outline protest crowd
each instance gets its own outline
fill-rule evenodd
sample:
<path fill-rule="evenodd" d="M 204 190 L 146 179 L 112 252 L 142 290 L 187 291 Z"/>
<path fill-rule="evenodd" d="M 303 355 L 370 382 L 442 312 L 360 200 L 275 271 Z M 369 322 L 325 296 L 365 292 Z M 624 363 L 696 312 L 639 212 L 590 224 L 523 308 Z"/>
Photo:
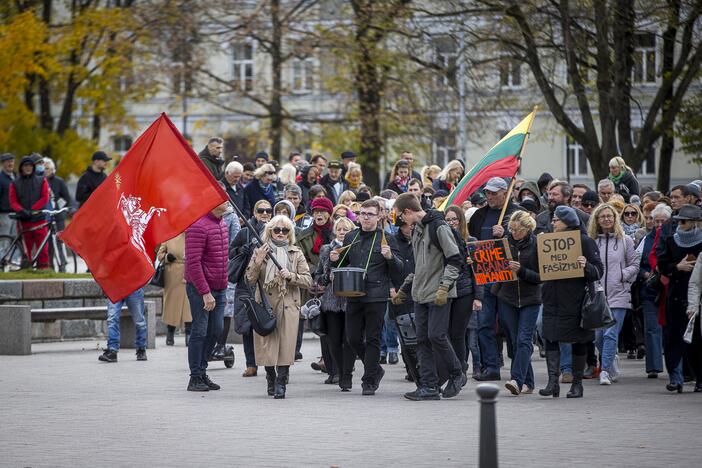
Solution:
<path fill-rule="evenodd" d="M 320 356 L 311 365 L 330 384 L 347 393 L 360 384 L 361 395 L 373 396 L 381 387 L 385 366 L 405 364 L 407 380 L 415 386 L 403 396 L 411 400 L 435 400 L 457 396 L 469 378 L 479 381 L 501 381 L 511 394 L 559 397 L 561 384 L 567 384 L 567 398 L 583 397 L 583 379 L 606 387 L 620 381 L 620 359 L 644 360 L 648 379 L 667 373 L 666 390 L 682 394 L 685 382 L 694 382 L 694 392 L 702 392 L 702 340 L 698 310 L 702 288 L 702 179 L 674 187 L 667 194 L 642 186 L 620 156 L 611 158 L 609 177 L 592 186 L 568 183 L 544 173 L 535 181 L 494 177 L 460 200 L 453 195 L 467 172 L 460 159 L 444 166 L 416 167 L 412 152 L 402 152 L 378 194 L 364 183 L 364 172 L 354 153 L 347 150 L 334 159 L 318 153 L 308 160 L 294 151 L 281 166 L 265 152 L 256 153 L 254 163 L 224 162 L 222 138 L 212 137 L 198 158 L 230 199 L 160 246 L 155 256 L 162 265 L 163 318 L 167 328 L 166 344 L 173 347 L 179 328 L 188 347 L 189 391 L 212 391 L 221 388 L 207 376 L 208 363 L 225 359 L 232 351 L 226 340 L 232 328 L 243 337 L 246 379 L 265 373 L 268 396 L 284 399 L 293 364 L 302 359 L 301 346 L 305 327 L 319 336 Z M 0 229 L 5 235 L 15 233 L 14 212 L 21 229 L 38 225 L 44 219 L 35 211 L 62 203 L 77 211 L 104 180 L 109 157 L 99 150 L 80 179 L 74 198 L 55 172 L 53 161 L 36 154 L 20 158 L 18 174 L 14 172 L 15 156 L 0 154 Z M 108 344 L 99 361 L 117 362 L 119 349 L 119 315 L 124 301 L 135 318 L 137 359 L 147 360 L 142 287 L 117 303 L 108 302 Z M 588 327 L 584 310 L 592 310 L 597 297 L 604 298 L 608 324 Z M 548 376 L 534 374 L 531 362 L 535 347 L 546 360 Z M 35 248 L 45 232 L 41 228 L 25 239 L 27 251 Z M 548 256 L 548 247 L 561 252 L 563 246 L 577 248 L 576 253 Z M 47 268 L 46 256 L 39 256 L 39 268 Z M 267 311 L 273 324 L 260 321 Z"/>

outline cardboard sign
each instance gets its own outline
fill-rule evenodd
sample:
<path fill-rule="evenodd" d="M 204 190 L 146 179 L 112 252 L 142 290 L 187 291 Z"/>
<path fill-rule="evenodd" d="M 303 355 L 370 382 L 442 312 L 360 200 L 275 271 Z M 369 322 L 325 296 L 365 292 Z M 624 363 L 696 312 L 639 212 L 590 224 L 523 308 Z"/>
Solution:
<path fill-rule="evenodd" d="M 512 258 L 506 239 L 498 239 L 484 241 L 470 242 L 467 244 L 470 257 L 473 260 L 472 267 L 476 283 L 480 285 L 491 283 L 515 281 L 516 279 L 514 272 L 509 267 L 509 262 Z"/>
<path fill-rule="evenodd" d="M 580 235 L 580 231 L 564 231 L 566 232 L 546 233 L 537 236 L 537 245 L 540 277 L 542 281 L 546 281 L 570 278 L 584 277 L 584 270 L 577 262 L 577 258 L 582 255 L 582 248 Z"/>

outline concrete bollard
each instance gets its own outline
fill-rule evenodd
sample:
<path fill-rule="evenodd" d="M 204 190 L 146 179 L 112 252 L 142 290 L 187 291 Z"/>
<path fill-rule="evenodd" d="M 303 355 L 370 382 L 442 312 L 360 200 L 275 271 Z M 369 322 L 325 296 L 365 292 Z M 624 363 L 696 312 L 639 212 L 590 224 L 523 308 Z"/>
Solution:
<path fill-rule="evenodd" d="M 500 388 L 494 384 L 485 383 L 477 385 L 476 392 L 479 396 L 480 408 L 480 432 L 479 465 L 480 468 L 498 468 L 498 462 L 496 416 L 495 406 Z"/>
<path fill-rule="evenodd" d="M 31 310 L 29 305 L 2 305 L 0 308 L 0 355 L 27 355 L 31 354 Z"/>

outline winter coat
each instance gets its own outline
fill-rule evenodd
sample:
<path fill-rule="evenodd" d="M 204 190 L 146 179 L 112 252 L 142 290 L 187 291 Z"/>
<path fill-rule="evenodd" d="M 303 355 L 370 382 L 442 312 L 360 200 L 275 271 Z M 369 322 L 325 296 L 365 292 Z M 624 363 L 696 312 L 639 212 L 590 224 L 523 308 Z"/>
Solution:
<path fill-rule="evenodd" d="M 466 241 L 461 238 L 460 234 L 456 229 L 452 229 L 459 250 L 460 258 L 460 266 L 459 275 L 456 281 L 456 293 L 459 298 L 473 293 L 475 299 L 482 300 L 483 294 L 483 286 L 475 284 L 475 280 L 472 268 L 466 261 L 469 255 Z M 470 236 L 468 242 L 473 242 L 477 240 Z"/>
<path fill-rule="evenodd" d="M 194 223 L 186 230 L 185 251 L 185 268 L 184 279 L 195 287 L 200 295 L 204 295 L 214 290 L 223 291 L 227 287 L 228 237 L 228 229 L 226 223 L 222 220 L 209 213 Z"/>
<path fill-rule="evenodd" d="M 444 221 L 443 213 L 436 210 L 429 210 L 420 223 L 415 224 L 412 237 L 412 248 L 415 261 L 415 272 L 406 278 L 403 287 L 405 291 L 411 283 L 412 298 L 415 303 L 426 304 L 435 301 L 437 289 L 441 286 L 448 288 L 448 298 L 456 298 L 456 284 L 463 260 L 451 229 Z M 437 245 L 432 240 L 430 233 L 432 231 L 436 232 Z"/>
<path fill-rule="evenodd" d="M 320 249 L 320 254 L 317 254 L 312 251 L 317 234 L 314 230 L 314 223 L 305 229 L 299 232 L 296 244 L 299 246 L 308 262 L 311 271 L 316 271 L 320 260 L 321 248 Z M 329 244 L 333 238 L 332 230 L 323 230 L 322 233 L 323 238 L 322 245 Z"/>
<path fill-rule="evenodd" d="M 230 201 L 240 210 L 245 218 L 246 220 L 252 216 L 251 207 L 248 201 L 244 186 L 239 182 L 233 187 L 227 183 L 226 186 L 226 192 L 229 197 Z"/>
<path fill-rule="evenodd" d="M 48 183 L 44 177 L 37 175 L 34 172 L 28 176 L 21 175 L 14 180 L 11 185 L 9 191 L 9 195 L 10 207 L 16 212 L 39 210 L 46 209 L 50 199 L 50 191 Z M 46 217 L 42 214 L 34 215 L 20 215 L 19 218 L 25 227 L 31 227 L 43 223 Z"/>
<path fill-rule="evenodd" d="M 702 249 L 702 242 L 690 247 L 682 247 L 677 244 L 672 234 L 664 240 L 661 236 L 658 241 L 663 243 L 662 251 L 657 257 L 657 265 L 660 273 L 668 277 L 670 281 L 668 287 L 667 305 L 669 310 L 673 310 L 679 313 L 683 313 L 687 310 L 688 292 L 688 288 L 691 276 L 691 273 L 680 271 L 676 268 L 681 260 L 691 254 L 698 258 Z"/>
<path fill-rule="evenodd" d="M 631 309 L 631 287 L 636 279 L 640 266 L 634 247 L 632 238 L 625 235 L 622 240 L 607 234 L 600 234 L 596 240 L 600 256 L 604 266 L 603 284 L 609 307 Z"/>
<path fill-rule="evenodd" d="M 244 189 L 245 194 L 248 201 L 248 208 L 252 215 L 254 214 L 253 210 L 256 203 L 260 200 L 264 199 L 268 201 L 272 208 L 276 202 L 276 196 L 275 186 L 271 185 L 268 192 L 264 192 L 264 189 L 262 188 L 258 179 L 253 179 Z"/>
<path fill-rule="evenodd" d="M 212 156 L 206 146 L 198 155 L 200 159 L 205 166 L 213 176 L 217 180 L 221 180 L 224 175 L 224 160 L 218 157 Z"/>
<path fill-rule="evenodd" d="M 452 186 L 447 182 L 445 180 L 441 180 L 437 178 L 433 181 L 432 186 L 435 191 L 443 190 L 450 194 L 452 190 Z"/>
<path fill-rule="evenodd" d="M 251 324 L 242 303 L 243 298 L 251 296 L 251 287 L 244 281 L 236 282 L 235 291 L 234 324 L 236 332 L 243 335 L 251 332 Z M 254 247 L 253 242 L 254 236 L 250 234 L 248 227 L 244 227 L 239 232 L 235 238 L 230 244 L 229 251 L 229 256 L 230 262 L 240 253 L 244 253 L 243 263 L 248 267 Z M 260 235 L 265 227 L 264 224 L 257 222 L 256 218 L 251 218 L 250 223 Z"/>
<path fill-rule="evenodd" d="M 162 321 L 167 325 L 178 327 L 182 327 L 184 323 L 192 321 L 189 303 L 184 282 L 185 260 L 185 233 L 182 233 L 172 239 L 167 241 L 160 246 L 157 254 L 157 259 L 161 262 L 165 262 L 164 271 L 163 310 Z M 168 254 L 175 256 L 175 260 L 170 261 L 166 258 Z"/>
<path fill-rule="evenodd" d="M 536 218 L 537 226 L 534 231 L 535 236 L 542 233 L 549 233 L 553 232 L 552 220 L 554 215 L 554 213 L 548 209 L 538 214 Z M 573 207 L 580 221 L 580 229 L 584 232 L 586 231 L 590 216 L 582 210 Z"/>
<path fill-rule="evenodd" d="M 520 268 L 517 272 L 517 281 L 496 283 L 498 290 L 497 295 L 498 299 L 514 307 L 520 308 L 527 306 L 542 304 L 541 285 L 539 270 L 536 237 L 533 233 L 519 241 L 515 240 L 511 235 L 507 235 L 512 258 L 521 264 Z"/>
<path fill-rule="evenodd" d="M 521 185 L 517 198 L 520 203 L 523 199 L 523 192 L 526 191 L 531 192 L 534 198 L 534 200 L 539 206 L 541 212 L 548 209 L 548 207 L 543 205 L 542 200 L 538 186 L 535 182 L 528 181 Z"/>
<path fill-rule="evenodd" d="M 477 239 L 487 240 L 481 237 L 481 233 L 484 228 L 490 232 L 489 240 L 493 238 L 492 233 L 492 226 L 484 226 L 488 214 L 488 210 L 493 210 L 487 205 L 476 210 L 470 219 L 468 226 L 469 234 Z M 509 201 L 505 213 L 502 224 L 506 236 L 508 231 L 508 227 L 510 216 L 516 211 L 517 211 L 522 209 L 511 201 Z M 497 211 L 498 218 L 502 207 L 492 212 Z M 494 223 L 497 224 L 497 218 Z"/>
<path fill-rule="evenodd" d="M 596 242 L 581 232 L 582 251 L 587 260 L 584 272 L 584 277 L 553 280 L 544 282 L 542 288 L 543 312 L 542 317 L 543 337 L 550 341 L 557 341 L 569 343 L 584 343 L 591 342 L 594 338 L 594 332 L 580 327 L 581 319 L 581 310 L 587 284 L 600 279 L 604 271 L 604 267 L 600 259 Z"/>
<path fill-rule="evenodd" d="M 649 259 L 654 243 L 656 235 L 656 230 L 652 229 L 643 239 L 638 249 L 641 253 L 641 257 L 638 278 L 641 284 L 639 291 L 641 301 L 649 301 L 653 302 L 658 294 L 656 290 L 647 286 L 645 274 L 653 272 L 652 270 Z"/>
<path fill-rule="evenodd" d="M 268 301 L 276 317 L 277 321 L 275 330 L 267 336 L 263 337 L 254 332 L 254 347 L 257 365 L 264 366 L 288 366 L 294 363 L 295 354 L 301 307 L 300 290 L 312 287 L 312 279 L 308 265 L 301 250 L 295 246 L 288 246 L 288 256 L 292 277 L 287 283 L 286 293 L 282 296 L 277 289 L 266 291 Z M 246 271 L 246 278 L 249 283 L 255 284 L 257 280 L 264 281 L 267 262 L 272 261 L 268 258 L 263 262 L 257 265 L 252 259 Z M 260 291 L 257 286 L 255 295 L 257 302 L 261 303 Z"/>
<path fill-rule="evenodd" d="M 387 301 L 389 297 L 389 291 L 391 287 L 391 276 L 399 273 L 403 266 L 397 247 L 395 239 L 389 235 L 384 236 L 392 252 L 392 257 L 387 259 L 381 255 L 381 245 L 383 234 L 381 228 L 374 231 L 363 231 L 360 227 L 345 235 L 344 246 L 349 245 L 356 240 L 355 244 L 342 253 L 338 262 L 333 262 L 334 267 L 353 267 L 366 269 L 364 288 L 365 296 L 347 298 L 349 302 L 374 303 Z"/>
<path fill-rule="evenodd" d="M 348 190 L 348 182 L 341 177 L 338 182 L 342 185 L 338 194 L 335 192 L 334 187 L 336 183 L 330 179 L 328 174 L 320 178 L 319 184 L 325 189 L 327 198 L 331 201 L 333 205 L 337 205 L 339 202 L 338 198 L 344 191 Z"/>
<path fill-rule="evenodd" d="M 92 169 L 92 165 L 88 167 L 78 180 L 76 188 L 75 200 L 81 205 L 85 203 L 89 197 L 107 177 L 103 171 L 97 172 Z"/>
<path fill-rule="evenodd" d="M 628 169 L 624 174 L 620 180 L 618 184 L 614 182 L 615 192 L 623 196 L 626 203 L 629 203 L 631 195 L 639 195 L 639 190 L 640 190 L 638 181 L 634 175 Z"/>
<path fill-rule="evenodd" d="M 315 283 L 325 288 L 324 292 L 320 298 L 321 304 L 321 310 L 324 312 L 344 312 L 346 309 L 346 298 L 344 297 L 335 295 L 333 291 L 333 279 L 332 268 L 329 256 L 331 250 L 341 245 L 335 241 L 325 245 L 321 248 L 319 258 L 319 263 L 313 276 Z"/>
<path fill-rule="evenodd" d="M 696 324 L 701 327 L 702 332 L 702 319 L 699 315 L 700 307 L 700 296 L 702 293 L 702 256 L 698 256 L 689 281 L 688 290 L 688 301 L 687 310 L 698 313 Z"/>
<path fill-rule="evenodd" d="M 53 209 L 59 209 L 58 201 L 63 200 L 68 208 L 75 208 L 76 206 L 75 202 L 71 196 L 66 182 L 62 178 L 55 175 L 46 178 L 51 191 L 51 200 Z M 65 213 L 61 213 L 55 216 L 57 223 L 62 223 L 66 217 Z M 59 224 L 60 227 L 63 224 Z"/>
<path fill-rule="evenodd" d="M 4 171 L 0 170 L 0 212 L 5 213 L 10 213 L 14 211 L 10 208 L 9 199 L 9 190 L 12 183 L 16 178 L 18 176 L 14 175 L 14 178 L 9 175 Z"/>

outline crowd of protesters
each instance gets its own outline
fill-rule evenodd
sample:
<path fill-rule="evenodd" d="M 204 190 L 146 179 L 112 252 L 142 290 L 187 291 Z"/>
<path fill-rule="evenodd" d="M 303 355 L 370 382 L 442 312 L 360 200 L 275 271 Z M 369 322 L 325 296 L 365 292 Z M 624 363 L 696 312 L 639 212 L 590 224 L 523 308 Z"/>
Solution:
<path fill-rule="evenodd" d="M 319 356 L 311 366 L 326 375 L 325 382 L 345 392 L 353 390 L 354 373 L 360 373 L 361 394 L 371 396 L 379 389 L 386 365 L 398 365 L 400 350 L 409 380 L 417 386 L 404 397 L 417 401 L 457 396 L 469 377 L 479 381 L 505 381 L 505 387 L 513 396 L 534 393 L 558 398 L 561 384 L 570 384 L 567 398 L 583 397 L 583 380 L 589 379 L 608 387 L 621 379 L 620 358 L 645 360 L 645 373 L 651 380 L 668 373 L 667 391 L 682 393 L 685 382 L 694 382 L 694 392 L 702 392 L 702 341 L 699 312 L 702 283 L 702 180 L 676 186 L 666 193 L 642 186 L 620 156 L 611 158 L 609 177 L 591 186 L 558 180 L 545 173 L 534 181 L 494 177 L 459 205 L 441 207 L 466 173 L 462 161 L 454 160 L 443 166 L 415 167 L 413 154 L 405 151 L 393 165 L 379 194 L 364 183 L 363 168 L 350 150 L 333 159 L 319 153 L 308 160 L 294 151 L 282 165 L 264 152 L 256 153 L 253 163 L 223 162 L 223 139 L 213 137 L 199 155 L 204 165 L 221 184 L 230 199 L 197 222 L 184 233 L 160 246 L 157 256 L 165 264 L 164 311 L 168 345 L 174 345 L 176 328 L 182 327 L 189 350 L 191 392 L 220 389 L 205 373 L 210 360 L 222 359 L 231 325 L 242 336 L 246 362 L 243 377 L 256 377 L 261 366 L 265 371 L 268 395 L 284 399 L 291 365 L 301 359 L 302 333 L 306 325 L 301 309 L 315 306 L 324 319 Z M 57 192 L 73 207 L 72 198 L 36 166 L 54 169 L 49 159 L 21 158 L 19 175 L 14 174 L 12 155 L 2 155 L 0 228 L 8 232 L 14 224 L 5 215 L 17 211 L 25 224 L 37 221 L 25 216 L 51 202 Z M 581 238 L 582 254 L 577 260 L 584 277 L 541 281 L 536 245 L 539 234 L 575 230 Z M 473 275 L 469 242 L 506 238 L 516 281 L 478 285 Z M 616 325 L 600 331 L 581 327 L 581 307 L 589 282 L 602 285 Z M 253 328 L 242 301 L 253 294 L 254 301 L 270 304 L 278 324 L 272 333 L 262 337 Z M 334 270 L 345 267 L 363 269 L 364 296 L 344 297 L 334 293 Z M 105 177 L 104 170 L 109 157 L 98 151 L 79 183 L 75 199 L 82 204 Z M 547 376 L 535 376 L 531 362 L 535 344 L 546 359 Z M 103 361 L 115 362 L 118 349 L 107 349 Z"/>

